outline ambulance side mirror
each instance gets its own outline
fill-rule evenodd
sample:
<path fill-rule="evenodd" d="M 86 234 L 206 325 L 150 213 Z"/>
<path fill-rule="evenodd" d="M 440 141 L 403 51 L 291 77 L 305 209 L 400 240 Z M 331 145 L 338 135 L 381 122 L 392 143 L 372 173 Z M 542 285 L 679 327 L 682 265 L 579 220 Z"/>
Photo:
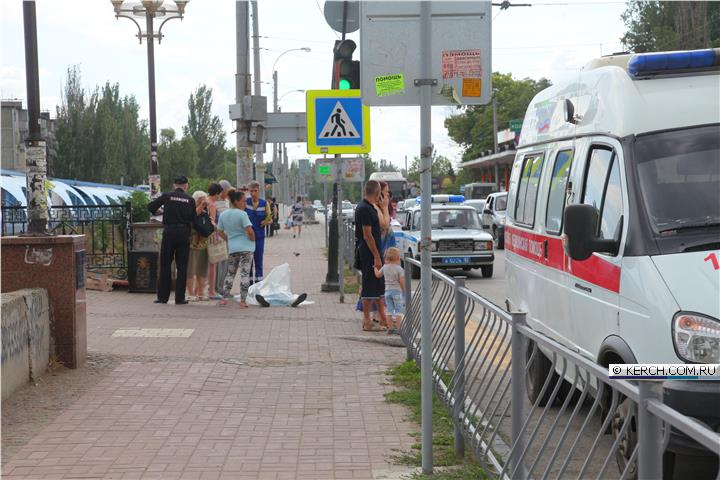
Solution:
<path fill-rule="evenodd" d="M 491 210 L 486 208 L 486 209 L 483 210 L 483 214 L 490 214 L 491 216 L 492 212 Z"/>
<path fill-rule="evenodd" d="M 566 252 L 573 260 L 580 261 L 586 260 L 595 252 L 609 253 L 614 255 L 618 253 L 619 243 L 618 239 L 602 239 L 597 236 L 599 216 L 598 210 L 594 206 L 583 204 L 577 204 L 566 206 L 564 214 L 564 227 L 563 244 Z"/>

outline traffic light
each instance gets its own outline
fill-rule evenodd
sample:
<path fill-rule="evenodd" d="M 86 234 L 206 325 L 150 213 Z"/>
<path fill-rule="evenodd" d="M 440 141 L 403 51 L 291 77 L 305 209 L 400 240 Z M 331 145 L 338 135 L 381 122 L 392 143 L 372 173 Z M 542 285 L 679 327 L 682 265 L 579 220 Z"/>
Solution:
<path fill-rule="evenodd" d="M 332 89 L 346 90 L 353 89 L 360 89 L 360 61 L 352 60 L 352 56 L 356 48 L 355 42 L 350 40 L 335 41 L 332 83 Z"/>

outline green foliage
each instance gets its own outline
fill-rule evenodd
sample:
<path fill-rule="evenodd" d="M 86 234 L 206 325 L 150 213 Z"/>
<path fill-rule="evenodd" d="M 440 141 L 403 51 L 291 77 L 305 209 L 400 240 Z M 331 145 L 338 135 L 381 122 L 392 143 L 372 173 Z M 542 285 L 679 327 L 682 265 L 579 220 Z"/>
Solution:
<path fill-rule="evenodd" d="M 451 161 L 446 157 L 433 152 L 431 173 L 432 177 L 436 177 L 448 175 L 454 175 L 454 172 Z M 420 157 L 414 157 L 412 164 L 408 168 L 407 181 L 420 185 L 421 161 Z"/>
<path fill-rule="evenodd" d="M 433 478 L 460 479 L 471 478 L 485 478 L 484 472 L 469 458 L 457 459 L 454 454 L 454 432 L 451 416 L 446 408 L 435 394 L 433 394 L 432 410 L 433 416 L 433 465 L 440 466 L 461 465 L 456 469 L 449 469 L 439 475 L 451 474 L 456 475 L 447 477 L 442 476 Z M 385 394 L 386 402 L 402 404 L 409 408 L 411 420 L 419 425 L 421 418 L 421 379 L 419 366 L 413 361 L 406 361 L 386 371 L 392 383 L 399 388 L 395 391 Z M 413 445 L 413 451 L 400 453 L 394 457 L 395 461 L 402 464 L 415 465 L 421 465 L 420 441 Z M 413 435 L 419 439 L 419 432 Z M 449 377 L 445 375 L 445 382 Z M 416 478 L 426 478 L 421 476 Z"/>
<path fill-rule="evenodd" d="M 144 222 L 148 221 L 150 217 L 150 213 L 147 208 L 148 202 L 149 202 L 147 194 L 142 191 L 136 190 L 132 192 L 130 198 L 132 218 L 133 222 Z"/>
<path fill-rule="evenodd" d="M 225 158 L 225 133 L 221 119 L 217 116 L 212 114 L 212 89 L 202 84 L 189 96 L 188 105 L 189 112 L 187 124 L 183 128 L 184 137 L 191 137 L 197 145 L 197 155 L 198 159 L 196 169 L 198 175 L 209 178 L 218 176 L 223 173 Z"/>
<path fill-rule="evenodd" d="M 720 47 L 720 2 L 694 1 L 673 2 L 663 1 L 630 0 L 625 11 L 621 17 L 628 29 L 621 39 L 628 50 L 639 53 L 646 52 L 680 50 Z"/>
<path fill-rule="evenodd" d="M 475 106 L 459 107 L 461 113 L 446 118 L 445 123 L 450 138 L 464 148 L 463 161 L 469 160 L 482 156 L 483 152 L 493 149 L 494 145 L 493 134 L 493 123 L 492 104 Z M 551 85 L 550 81 L 543 78 L 539 80 L 528 79 L 518 80 L 514 79 L 510 73 L 504 74 L 494 72 L 492 78 L 493 88 L 496 92 L 498 129 L 501 130 L 507 127 L 510 120 L 524 118 L 529 103 L 537 93 Z"/>
<path fill-rule="evenodd" d="M 170 190 L 173 180 L 176 175 L 184 175 L 192 178 L 196 173 L 196 169 L 198 152 L 198 148 L 192 137 L 186 136 L 179 140 L 175 139 L 175 131 L 171 128 L 166 128 L 161 130 L 158 151 L 159 156 L 162 160 L 160 164 L 161 184 L 162 191 Z"/>
<path fill-rule="evenodd" d="M 207 193 L 209 185 L 214 182 L 217 182 L 221 179 L 215 178 L 209 178 L 198 176 L 188 177 L 189 183 L 189 187 L 187 192 L 190 196 L 196 191 L 202 191 Z"/>
<path fill-rule="evenodd" d="M 121 96 L 118 84 L 107 83 L 89 93 L 82 87 L 79 66 L 68 67 L 66 82 L 63 88 L 62 104 L 57 110 L 54 153 L 50 163 L 50 175 L 58 177 L 118 184 L 122 181 L 126 184 L 142 183 L 146 176 L 149 153 L 146 124 L 139 120 L 139 105 L 133 96 Z"/>

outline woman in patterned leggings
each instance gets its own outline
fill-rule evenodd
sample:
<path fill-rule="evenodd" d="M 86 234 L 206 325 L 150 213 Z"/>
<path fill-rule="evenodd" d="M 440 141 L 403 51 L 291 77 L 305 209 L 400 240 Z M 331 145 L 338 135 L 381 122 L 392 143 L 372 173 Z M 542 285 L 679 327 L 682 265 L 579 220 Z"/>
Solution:
<path fill-rule="evenodd" d="M 231 191 L 228 195 L 231 208 L 225 211 L 220 215 L 217 226 L 219 234 L 227 241 L 229 254 L 228 263 L 228 269 L 222 291 L 223 299 L 219 301 L 218 305 L 223 306 L 227 305 L 228 299 L 232 298 L 230 293 L 232 289 L 236 273 L 240 270 L 241 300 L 239 304 L 240 308 L 248 308 L 246 301 L 249 285 L 249 274 L 255 248 L 255 237 L 251 221 L 244 210 L 246 206 L 245 193 L 238 191 Z"/>

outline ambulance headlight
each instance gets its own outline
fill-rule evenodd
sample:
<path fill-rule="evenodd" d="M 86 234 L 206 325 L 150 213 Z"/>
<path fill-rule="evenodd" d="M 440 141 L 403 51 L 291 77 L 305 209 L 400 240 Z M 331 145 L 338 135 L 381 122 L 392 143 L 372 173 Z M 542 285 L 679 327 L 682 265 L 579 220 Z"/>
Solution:
<path fill-rule="evenodd" d="M 491 250 L 493 245 L 491 241 L 481 241 L 475 240 L 474 243 L 474 250 Z"/>
<path fill-rule="evenodd" d="M 678 356 L 687 361 L 697 363 L 720 363 L 720 324 L 718 320 L 702 316 L 695 313 L 680 312 L 674 316 L 672 324 L 673 341 Z"/>

